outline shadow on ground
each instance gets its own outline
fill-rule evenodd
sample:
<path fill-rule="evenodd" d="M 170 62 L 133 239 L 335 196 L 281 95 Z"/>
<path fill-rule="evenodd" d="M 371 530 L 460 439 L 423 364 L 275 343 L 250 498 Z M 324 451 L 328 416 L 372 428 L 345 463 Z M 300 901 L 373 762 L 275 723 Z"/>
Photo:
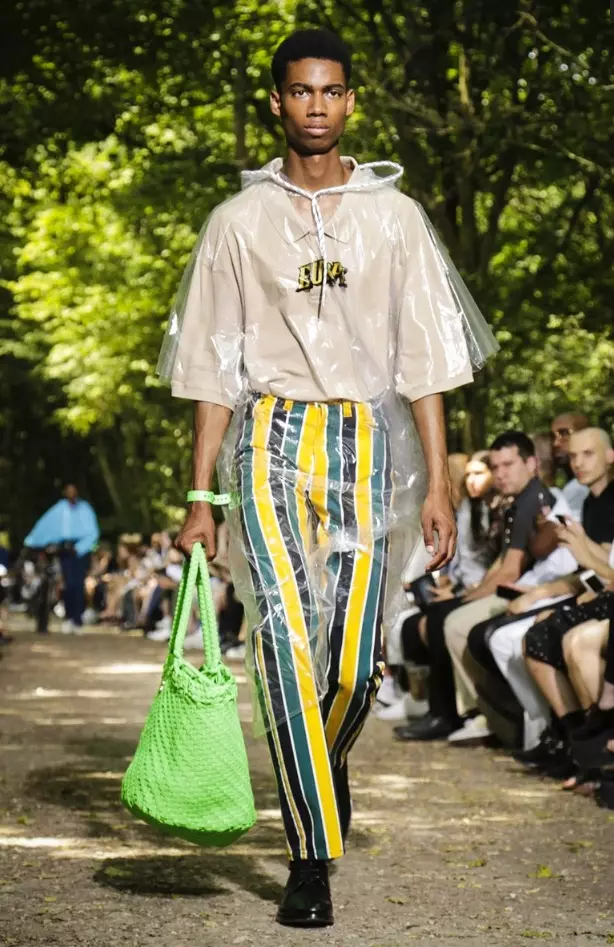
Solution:
<path fill-rule="evenodd" d="M 189 854 L 182 856 L 163 856 L 106 859 L 93 876 L 97 883 L 116 890 L 141 895 L 162 895 L 213 896 L 228 893 L 237 886 L 264 901 L 278 902 L 284 888 L 260 869 L 255 859 L 244 855 L 240 857 L 213 852 Z"/>

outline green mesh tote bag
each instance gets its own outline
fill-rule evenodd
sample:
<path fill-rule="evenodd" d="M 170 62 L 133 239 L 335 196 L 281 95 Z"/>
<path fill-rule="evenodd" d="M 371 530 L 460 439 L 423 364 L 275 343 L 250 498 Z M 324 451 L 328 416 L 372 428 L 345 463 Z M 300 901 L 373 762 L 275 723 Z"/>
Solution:
<path fill-rule="evenodd" d="M 195 544 L 189 563 L 185 562 L 174 616 L 168 656 L 164 666 L 161 684 L 147 718 L 135 755 L 123 779 L 121 791 L 122 802 L 133 814 L 164 831 L 203 846 L 224 846 L 231 843 L 252 827 L 256 817 L 245 746 L 237 706 L 237 683 L 231 672 L 222 662 L 207 563 L 201 544 Z M 189 621 L 195 587 L 198 595 L 206 662 L 198 670 L 183 658 L 183 644 Z"/>

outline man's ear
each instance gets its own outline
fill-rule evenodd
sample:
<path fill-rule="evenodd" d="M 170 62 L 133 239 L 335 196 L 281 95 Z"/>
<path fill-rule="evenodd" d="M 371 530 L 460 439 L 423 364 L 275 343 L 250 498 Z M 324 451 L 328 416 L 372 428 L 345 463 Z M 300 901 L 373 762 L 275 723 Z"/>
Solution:
<path fill-rule="evenodd" d="M 537 458 L 531 455 L 527 460 L 527 465 L 532 476 L 536 475 L 537 471 Z"/>
<path fill-rule="evenodd" d="M 347 93 L 346 112 L 345 111 L 346 118 L 352 115 L 355 109 L 355 94 L 353 89 L 349 89 Z"/>
<path fill-rule="evenodd" d="M 281 117 L 281 98 L 279 93 L 276 89 L 272 89 L 270 95 L 270 107 L 273 114 L 277 117 Z"/>
<path fill-rule="evenodd" d="M 614 464 L 614 448 L 609 448 L 606 453 L 606 459 L 609 467 L 612 467 Z"/>

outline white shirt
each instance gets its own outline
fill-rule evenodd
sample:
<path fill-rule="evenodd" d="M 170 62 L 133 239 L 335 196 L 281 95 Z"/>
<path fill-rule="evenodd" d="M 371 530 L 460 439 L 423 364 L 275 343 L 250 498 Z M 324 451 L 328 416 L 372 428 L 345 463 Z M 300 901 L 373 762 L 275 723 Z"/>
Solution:
<path fill-rule="evenodd" d="M 580 522 L 582 519 L 582 510 L 584 502 L 589 493 L 589 488 L 579 483 L 577 479 L 573 477 L 562 489 L 562 493 L 570 509 L 573 519 Z"/>

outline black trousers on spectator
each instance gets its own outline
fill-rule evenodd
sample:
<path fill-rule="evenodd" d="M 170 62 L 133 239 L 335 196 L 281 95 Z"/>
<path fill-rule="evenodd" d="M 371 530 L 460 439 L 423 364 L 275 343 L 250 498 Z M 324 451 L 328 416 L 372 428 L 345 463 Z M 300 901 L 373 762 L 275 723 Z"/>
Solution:
<path fill-rule="evenodd" d="M 445 642 L 444 631 L 444 623 L 447 615 L 463 604 L 459 599 L 452 599 L 430 604 L 425 612 L 427 625 L 427 647 L 423 643 L 418 631 L 418 624 L 422 615 L 411 616 L 403 625 L 402 634 L 403 649 L 405 660 L 430 667 L 428 687 L 429 711 L 433 716 L 441 717 L 453 723 L 458 719 L 453 668 L 451 659 Z"/>
<path fill-rule="evenodd" d="M 520 616 L 502 614 L 486 620 L 476 625 L 469 633 L 464 661 L 475 683 L 479 708 L 486 716 L 490 726 L 503 744 L 511 749 L 522 746 L 524 726 L 524 711 L 509 683 L 502 673 L 494 658 L 488 643 L 494 632 L 503 627 L 518 621 Z M 533 614 L 538 614 L 542 609 L 536 609 L 531 612 L 527 612 L 523 617 Z"/>

